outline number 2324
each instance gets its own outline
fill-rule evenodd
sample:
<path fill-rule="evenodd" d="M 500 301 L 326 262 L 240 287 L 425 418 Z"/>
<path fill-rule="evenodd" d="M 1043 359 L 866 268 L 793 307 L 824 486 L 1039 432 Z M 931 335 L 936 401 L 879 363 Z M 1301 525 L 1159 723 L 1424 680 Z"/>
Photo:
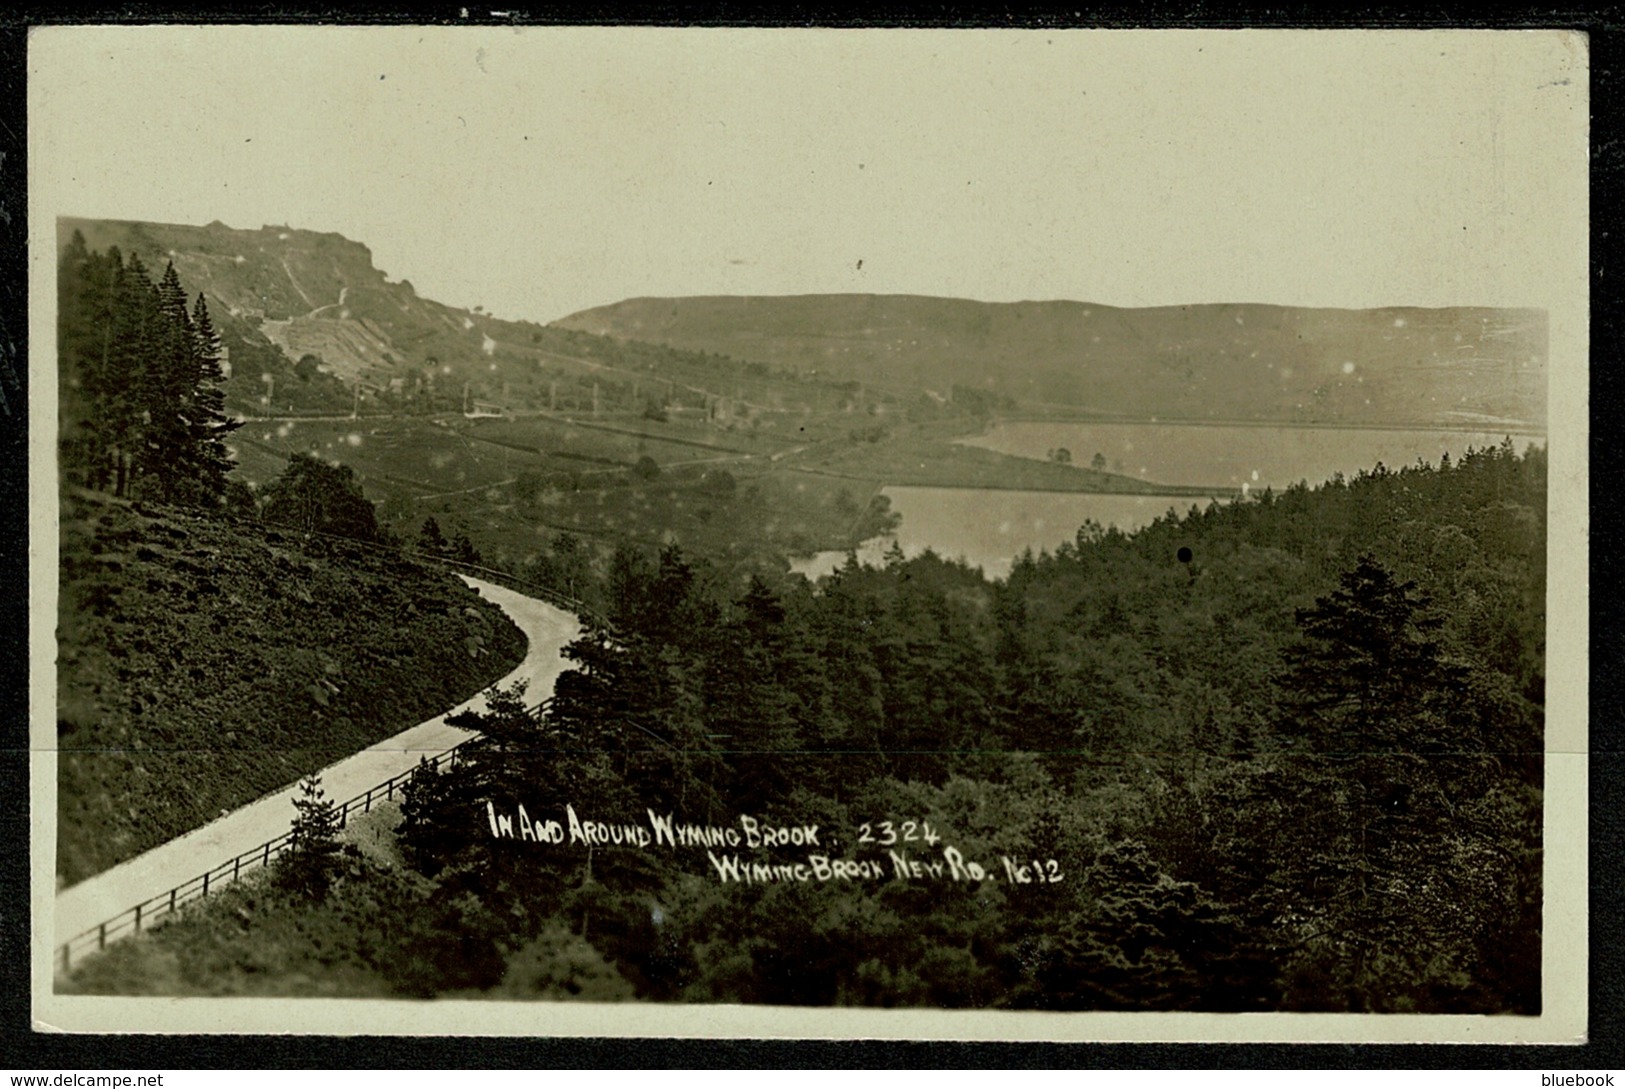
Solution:
<path fill-rule="evenodd" d="M 875 843 L 885 847 L 900 842 L 923 842 L 932 847 L 940 842 L 940 837 L 928 822 L 905 821 L 901 823 L 901 832 L 889 821 L 883 821 L 876 824 L 864 823 L 859 826 L 858 843 Z"/>

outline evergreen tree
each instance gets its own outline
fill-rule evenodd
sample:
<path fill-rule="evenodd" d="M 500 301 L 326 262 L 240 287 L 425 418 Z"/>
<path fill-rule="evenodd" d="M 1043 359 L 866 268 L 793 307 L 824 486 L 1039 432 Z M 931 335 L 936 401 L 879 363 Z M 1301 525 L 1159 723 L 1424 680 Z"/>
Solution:
<path fill-rule="evenodd" d="M 1341 576 L 1339 588 L 1296 614 L 1304 639 L 1287 652 L 1289 666 L 1282 678 L 1286 706 L 1309 727 L 1319 752 L 1350 753 L 1392 750 L 1397 744 L 1410 748 L 1437 748 L 1438 740 L 1420 736 L 1423 715 L 1460 694 L 1465 671 L 1446 660 L 1438 632 L 1444 621 L 1428 611 L 1429 601 L 1411 581 L 1401 581 L 1368 554 Z"/>
<path fill-rule="evenodd" d="M 433 516 L 428 516 L 421 527 L 418 539 L 418 551 L 431 556 L 440 557 L 447 554 L 448 546 L 437 521 Z"/>
<path fill-rule="evenodd" d="M 292 801 L 297 812 L 290 830 L 289 846 L 278 859 L 278 882 L 285 888 L 308 895 L 319 900 L 325 898 L 335 878 L 342 847 L 338 840 L 339 816 L 334 803 L 325 797 L 318 775 L 313 773 L 300 781 L 300 795 Z"/>
<path fill-rule="evenodd" d="M 225 415 L 219 364 L 220 345 L 201 295 L 192 310 L 172 262 L 155 287 L 137 254 L 126 263 L 115 247 L 104 256 L 88 252 L 78 231 L 65 249 L 59 272 L 59 354 L 62 377 L 62 432 L 65 469 L 83 484 L 125 495 L 138 491 L 163 501 L 219 504 L 232 463 L 223 438 L 238 426 Z"/>
<path fill-rule="evenodd" d="M 452 558 L 462 563 L 477 566 L 483 565 L 483 557 L 466 534 L 459 533 L 454 539 L 451 547 Z"/>
<path fill-rule="evenodd" d="M 148 330 L 148 355 L 144 358 L 138 387 L 144 427 L 138 465 L 145 489 L 164 501 L 173 500 L 189 472 L 191 398 L 197 386 L 196 348 L 184 291 L 171 262 L 152 293 Z"/>
<path fill-rule="evenodd" d="M 200 291 L 192 312 L 193 349 L 195 354 L 195 380 L 190 418 L 189 449 L 192 462 L 192 477 L 200 498 L 206 501 L 215 501 L 224 496 L 227 475 L 235 467 L 224 438 L 243 425 L 226 414 L 224 393 L 219 387 L 224 378 L 220 362 L 222 346 L 209 314 L 204 295 Z"/>
<path fill-rule="evenodd" d="M 89 487 L 104 487 L 111 450 L 110 422 L 107 417 L 106 344 L 112 319 L 111 302 L 117 276 L 122 274 L 121 264 L 115 272 L 116 250 L 110 259 L 89 253 L 82 235 L 77 229 L 63 255 L 59 270 L 58 321 L 58 347 L 62 372 L 59 418 L 63 463 L 72 480 Z"/>
<path fill-rule="evenodd" d="M 1298 902 L 1279 915 L 1315 919 L 1285 975 L 1288 1004 L 1331 1002 L 1354 1013 L 1392 1008 L 1379 974 L 1412 957 L 1405 977 L 1418 987 L 1482 940 L 1483 916 L 1444 891 L 1469 876 L 1454 871 L 1476 833 L 1460 815 L 1493 772 L 1491 760 L 1462 753 L 1452 711 L 1464 693 L 1465 670 L 1447 659 L 1438 633 L 1443 621 L 1429 611 L 1429 598 L 1367 554 L 1361 556 L 1332 592 L 1296 614 L 1303 641 L 1286 649 L 1283 709 L 1312 747 L 1278 779 L 1270 802 L 1292 815 L 1276 832 L 1292 839 L 1277 850 L 1276 884 Z"/>
<path fill-rule="evenodd" d="M 160 350 L 156 293 L 146 269 L 138 254 L 132 254 L 116 284 L 109 343 L 110 349 L 103 375 L 107 392 L 107 414 L 115 451 L 114 488 L 116 495 L 128 495 L 152 460 L 148 435 L 154 423 L 153 404 L 156 389 L 155 362 Z"/>
<path fill-rule="evenodd" d="M 797 775 L 801 761 L 794 756 L 804 747 L 798 724 L 806 718 L 800 699 L 809 666 L 786 623 L 786 613 L 780 598 L 754 574 L 731 622 L 723 626 L 713 647 L 705 681 L 706 717 L 709 730 L 733 756 L 731 760 L 740 786 L 735 793 L 741 805 L 756 809 L 780 796 Z"/>

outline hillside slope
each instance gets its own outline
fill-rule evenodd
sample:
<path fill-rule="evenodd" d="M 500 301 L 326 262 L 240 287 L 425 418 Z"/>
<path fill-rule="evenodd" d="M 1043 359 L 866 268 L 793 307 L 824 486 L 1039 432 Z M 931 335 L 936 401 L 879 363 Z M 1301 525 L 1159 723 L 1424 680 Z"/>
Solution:
<path fill-rule="evenodd" d="M 639 298 L 580 312 L 553 323 L 560 328 L 730 355 L 885 387 L 924 387 L 946 392 L 956 384 L 1012 396 L 1027 406 L 1068 406 L 1104 415 L 1440 426 L 1498 422 L 1544 427 L 1547 335 L 1545 311 L 1475 308 L 1342 310 L 1235 304 L 1126 309 L 1072 301 L 993 303 L 916 296 L 812 295 L 779 297 Z"/>
<path fill-rule="evenodd" d="M 171 261 L 189 292 L 204 294 L 229 355 L 228 403 L 241 414 L 458 411 L 479 402 L 517 411 L 546 409 L 639 412 L 653 404 L 701 409 L 723 397 L 796 408 L 839 407 L 843 393 L 827 383 L 777 381 L 742 362 L 646 345 L 637 345 L 449 306 L 419 296 L 409 280 L 392 280 L 378 268 L 368 247 L 339 235 L 279 226 L 240 230 L 217 222 L 202 226 L 62 217 L 57 221 L 60 247 L 79 231 L 91 252 L 117 247 L 125 257 L 135 254 L 156 271 Z"/>
<path fill-rule="evenodd" d="M 319 539 L 303 546 L 295 534 L 241 527 L 172 510 L 150 510 L 95 494 L 74 492 L 63 499 L 57 677 L 59 748 L 58 876 L 70 885 L 462 701 L 509 671 L 524 655 L 525 639 L 504 614 L 449 574 L 353 544 Z"/>

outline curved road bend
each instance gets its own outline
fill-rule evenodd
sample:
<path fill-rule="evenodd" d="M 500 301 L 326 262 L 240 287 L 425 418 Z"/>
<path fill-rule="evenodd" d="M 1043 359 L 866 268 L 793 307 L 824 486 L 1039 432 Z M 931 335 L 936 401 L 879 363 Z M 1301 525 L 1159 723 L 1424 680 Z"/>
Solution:
<path fill-rule="evenodd" d="M 212 868 L 287 831 L 295 811 L 291 803 L 299 787 L 293 784 L 56 894 L 53 926 L 57 945 L 151 897 L 158 896 Z M 468 731 L 445 724 L 446 717 L 466 709 L 484 709 L 484 692 L 463 704 L 321 770 L 325 797 L 339 803 L 415 766 L 423 755 L 438 754 L 472 735 Z M 567 664 L 560 652 L 579 632 L 578 618 L 551 605 L 469 576 L 459 576 L 488 600 L 502 608 L 527 637 L 530 646 L 522 663 L 498 683 L 505 686 L 523 678 L 528 681 L 526 699 L 530 704 L 547 697 Z"/>

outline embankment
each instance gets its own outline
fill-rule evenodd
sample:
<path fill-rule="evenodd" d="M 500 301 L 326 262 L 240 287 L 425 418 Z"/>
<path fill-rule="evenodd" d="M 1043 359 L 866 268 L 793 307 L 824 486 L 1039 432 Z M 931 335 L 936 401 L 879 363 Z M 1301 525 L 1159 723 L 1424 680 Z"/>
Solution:
<path fill-rule="evenodd" d="M 526 639 L 501 611 L 446 571 L 357 544 L 239 525 L 168 509 L 146 508 L 96 495 L 76 494 L 62 500 L 57 666 L 59 771 L 57 875 L 69 886 L 459 703 L 513 669 L 525 655 Z"/>

